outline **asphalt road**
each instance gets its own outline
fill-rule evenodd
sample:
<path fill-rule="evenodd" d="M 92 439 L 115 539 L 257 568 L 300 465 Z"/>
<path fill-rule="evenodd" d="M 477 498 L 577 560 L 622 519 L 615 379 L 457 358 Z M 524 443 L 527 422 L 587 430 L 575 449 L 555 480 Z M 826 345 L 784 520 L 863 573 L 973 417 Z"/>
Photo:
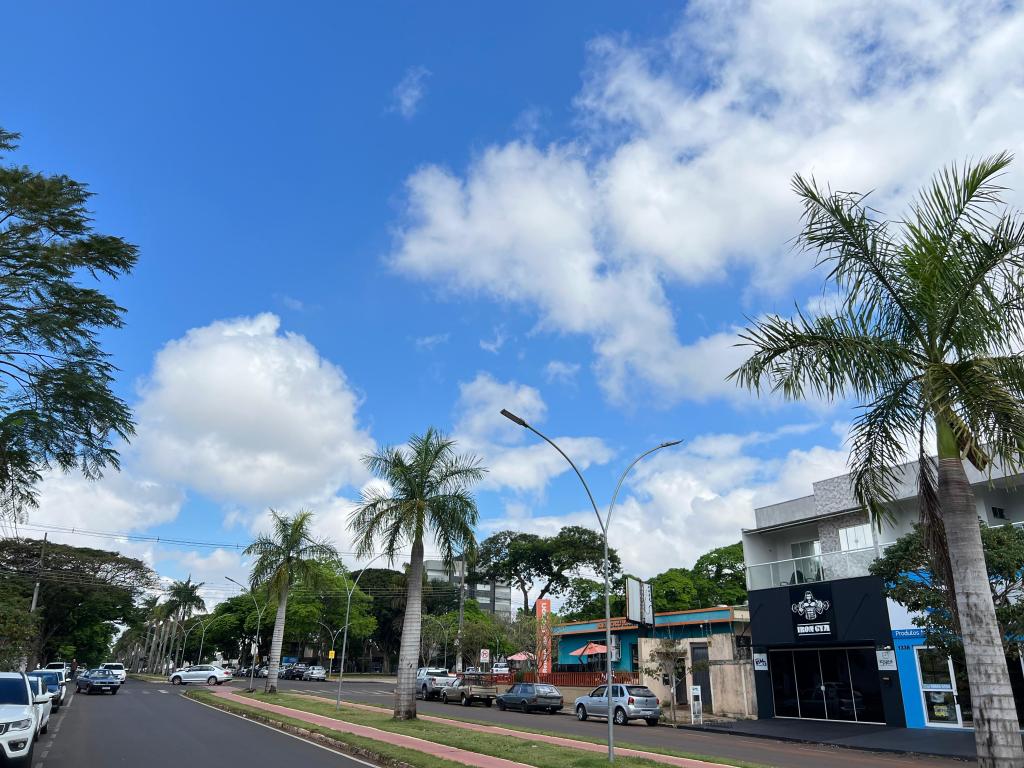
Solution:
<path fill-rule="evenodd" d="M 694 754 L 743 761 L 781 768 L 930 768 L 964 768 L 969 764 L 959 760 L 898 755 L 705 732 L 633 724 L 616 728 L 616 740 L 633 745 L 674 749 Z M 441 716 L 454 716 L 518 728 L 529 728 L 571 736 L 604 737 L 606 726 L 603 720 L 578 721 L 571 715 L 524 714 L 477 706 L 468 709 L 435 701 L 417 701 L 418 712 Z M 390 684 L 344 680 L 343 700 L 388 706 L 393 703 L 393 688 Z M 306 693 L 335 699 L 337 683 L 280 681 L 279 688 L 284 692 Z M 257 680 L 257 688 L 261 689 L 266 680 Z"/>
<path fill-rule="evenodd" d="M 183 698 L 177 688 L 129 680 L 116 695 L 75 695 L 51 720 L 48 734 L 42 737 L 36 747 L 34 768 L 109 768 L 117 766 L 136 768 L 220 768 L 227 766 L 244 766 L 248 768 L 277 768 L 288 765 L 300 765 L 304 768 L 366 768 L 367 764 L 319 747 L 264 726 L 222 712 Z"/>

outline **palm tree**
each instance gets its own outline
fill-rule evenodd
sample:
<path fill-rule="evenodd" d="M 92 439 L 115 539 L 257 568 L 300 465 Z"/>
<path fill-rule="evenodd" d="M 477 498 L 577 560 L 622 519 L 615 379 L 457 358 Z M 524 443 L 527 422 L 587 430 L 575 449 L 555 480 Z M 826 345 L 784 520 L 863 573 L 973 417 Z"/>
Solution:
<path fill-rule="evenodd" d="M 364 557 L 372 553 L 378 540 L 392 563 L 403 547 L 411 545 L 407 582 L 406 607 L 401 638 L 394 715 L 397 720 L 416 718 L 415 677 L 420 645 L 423 578 L 424 537 L 433 538 L 445 563 L 451 566 L 457 554 L 472 548 L 475 543 L 474 528 L 478 520 L 478 510 L 469 489 L 486 473 L 475 456 L 456 454 L 454 441 L 430 427 L 424 435 L 411 437 L 407 449 L 388 447 L 363 459 L 368 469 L 385 482 L 387 487 L 364 490 L 360 506 L 350 516 L 350 526 L 357 538 L 357 552 Z"/>
<path fill-rule="evenodd" d="M 174 581 L 169 589 L 167 605 L 169 614 L 173 615 L 174 619 L 170 644 L 172 666 L 174 665 L 177 653 L 176 647 L 178 631 L 178 625 L 188 619 L 195 610 L 206 610 L 205 602 L 199 593 L 200 588 L 204 586 L 205 582 L 193 583 L 190 576 L 184 581 Z"/>
<path fill-rule="evenodd" d="M 246 556 L 257 556 L 250 575 L 250 586 L 253 591 L 266 586 L 272 595 L 275 591 L 278 599 L 275 623 L 272 638 L 266 692 L 276 693 L 284 631 L 289 588 L 296 579 L 309 584 L 316 582 L 318 572 L 317 563 L 338 559 L 338 553 L 333 545 L 313 538 L 311 532 L 313 512 L 301 509 L 294 517 L 284 516 L 271 509 L 273 528 L 271 535 L 262 534 L 243 551 Z"/>
<path fill-rule="evenodd" d="M 904 219 L 888 223 L 866 204 L 866 195 L 821 190 L 813 179 L 794 176 L 794 189 L 804 203 L 804 227 L 797 241 L 830 269 L 827 280 L 841 297 L 833 313 L 812 318 L 797 311 L 794 319 L 772 316 L 757 322 L 741 336 L 756 352 L 729 377 L 756 391 L 763 386 L 797 400 L 808 391 L 829 398 L 852 396 L 865 405 L 852 426 L 850 459 L 855 497 L 882 524 L 908 444 L 916 446 L 920 505 L 938 571 L 952 587 L 951 606 L 959 620 L 969 680 L 980 766 L 1024 766 L 1024 751 L 987 577 L 974 498 L 962 461 L 966 459 L 980 471 L 990 471 L 993 464 L 1016 469 L 1024 457 L 1024 358 L 1019 347 L 1024 327 L 1024 218 L 1003 206 L 998 178 L 1013 158 L 1006 153 L 939 173 L 917 196 Z"/>

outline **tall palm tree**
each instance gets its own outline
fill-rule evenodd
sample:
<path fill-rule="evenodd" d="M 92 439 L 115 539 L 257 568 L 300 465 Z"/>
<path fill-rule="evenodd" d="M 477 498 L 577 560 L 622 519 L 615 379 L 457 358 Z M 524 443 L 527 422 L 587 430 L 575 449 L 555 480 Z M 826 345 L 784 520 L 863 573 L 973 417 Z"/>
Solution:
<path fill-rule="evenodd" d="M 169 590 L 167 603 L 169 612 L 174 618 L 170 643 L 172 666 L 177 656 L 177 645 L 178 625 L 186 620 L 197 610 L 206 610 L 206 605 L 199 592 L 205 582 L 192 583 L 190 575 L 185 581 L 174 581 Z"/>
<path fill-rule="evenodd" d="M 804 203 L 804 227 L 797 241 L 830 269 L 827 280 L 839 294 L 841 303 L 833 313 L 811 318 L 797 311 L 794 318 L 769 317 L 756 323 L 741 336 L 756 352 L 730 377 L 755 391 L 763 386 L 794 399 L 809 391 L 824 397 L 852 396 L 864 404 L 852 427 L 850 459 L 855 497 L 879 521 L 885 519 L 908 443 L 916 446 L 920 504 L 936 566 L 952 586 L 951 606 L 959 620 L 969 680 L 980 766 L 1024 766 L 1024 751 L 987 577 L 973 493 L 962 460 L 970 461 L 979 471 L 989 471 L 994 464 L 1015 470 L 1024 458 L 1024 361 L 1024 218 L 1003 207 L 998 179 L 1013 157 L 1004 153 L 958 168 L 950 166 L 917 195 L 904 219 L 884 222 L 867 204 L 865 195 L 824 190 L 797 174 L 793 187 Z"/>
<path fill-rule="evenodd" d="M 297 579 L 309 584 L 315 583 L 319 574 L 318 563 L 337 559 L 339 554 L 333 545 L 313 538 L 311 531 L 313 512 L 301 509 L 294 517 L 283 516 L 271 508 L 273 528 L 271 535 L 261 534 L 243 553 L 248 556 L 257 556 L 250 575 L 250 586 L 253 591 L 266 585 L 271 594 L 276 592 L 278 600 L 277 610 L 271 645 L 266 692 L 276 693 L 289 590 L 292 583 Z"/>
<path fill-rule="evenodd" d="M 350 527 L 357 537 L 357 550 L 362 557 L 371 554 L 378 542 L 393 563 L 401 548 L 411 545 L 407 582 L 406 604 L 399 653 L 398 684 L 396 688 L 394 714 L 396 720 L 416 718 L 415 675 L 419 654 L 422 606 L 424 539 L 430 537 L 434 540 L 445 563 L 451 566 L 457 554 L 472 548 L 475 543 L 474 528 L 478 520 L 478 511 L 470 489 L 486 473 L 475 456 L 456 454 L 454 441 L 430 427 L 425 434 L 411 436 L 407 449 L 388 447 L 363 459 L 368 469 L 385 482 L 388 488 L 372 488 L 363 492 L 360 506 L 350 516 Z"/>

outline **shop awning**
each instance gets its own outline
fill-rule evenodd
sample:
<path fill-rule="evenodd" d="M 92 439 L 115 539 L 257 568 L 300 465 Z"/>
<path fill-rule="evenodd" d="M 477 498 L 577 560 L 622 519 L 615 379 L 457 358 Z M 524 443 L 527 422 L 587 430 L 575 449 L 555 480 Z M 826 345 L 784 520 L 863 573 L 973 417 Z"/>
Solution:
<path fill-rule="evenodd" d="M 605 654 L 608 648 L 604 645 L 592 642 L 588 642 L 586 645 L 570 653 L 573 656 L 586 656 L 600 654 Z"/>
<path fill-rule="evenodd" d="M 529 660 L 531 661 L 536 659 L 535 655 L 531 653 L 523 651 L 525 652 L 520 652 L 508 657 L 507 661 L 525 661 Z"/>

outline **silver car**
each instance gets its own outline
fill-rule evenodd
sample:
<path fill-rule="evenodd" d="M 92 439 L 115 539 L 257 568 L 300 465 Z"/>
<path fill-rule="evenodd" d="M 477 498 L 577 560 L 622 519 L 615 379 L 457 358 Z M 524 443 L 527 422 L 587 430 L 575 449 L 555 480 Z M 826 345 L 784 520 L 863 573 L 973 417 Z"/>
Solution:
<path fill-rule="evenodd" d="M 326 681 L 326 670 L 321 666 L 310 666 L 302 674 L 301 679 L 305 681 Z"/>
<path fill-rule="evenodd" d="M 205 683 L 211 685 L 216 685 L 233 680 L 233 675 L 222 668 L 214 665 L 196 665 L 177 670 L 169 676 L 169 682 L 173 685 L 180 685 L 190 683 Z"/>
<path fill-rule="evenodd" d="M 630 720 L 645 720 L 649 726 L 657 726 L 662 713 L 659 701 L 654 693 L 647 686 L 631 684 L 613 684 L 612 689 L 613 721 L 618 725 L 627 725 Z M 603 685 L 593 690 L 590 694 L 578 697 L 575 701 L 574 709 L 578 720 L 584 721 L 591 717 L 608 718 L 608 708 L 607 686 Z"/>

